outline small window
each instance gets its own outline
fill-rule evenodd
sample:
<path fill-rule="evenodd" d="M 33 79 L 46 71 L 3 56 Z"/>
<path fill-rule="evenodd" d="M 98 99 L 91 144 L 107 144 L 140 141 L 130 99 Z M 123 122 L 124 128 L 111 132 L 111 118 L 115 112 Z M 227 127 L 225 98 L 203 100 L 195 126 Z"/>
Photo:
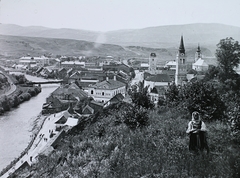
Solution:
<path fill-rule="evenodd" d="M 104 96 L 104 92 L 102 92 L 103 97 Z"/>
<path fill-rule="evenodd" d="M 93 94 L 93 90 L 91 90 L 91 94 Z"/>

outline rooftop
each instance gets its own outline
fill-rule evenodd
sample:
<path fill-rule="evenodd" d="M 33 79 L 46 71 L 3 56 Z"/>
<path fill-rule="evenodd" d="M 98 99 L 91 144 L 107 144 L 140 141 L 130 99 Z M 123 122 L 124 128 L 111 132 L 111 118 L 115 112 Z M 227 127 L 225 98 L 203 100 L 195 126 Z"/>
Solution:
<path fill-rule="evenodd" d="M 125 84 L 119 81 L 110 79 L 108 80 L 107 80 L 94 84 L 96 85 L 89 86 L 92 88 L 96 88 L 111 89 L 116 89 L 121 87 L 126 86 Z"/>

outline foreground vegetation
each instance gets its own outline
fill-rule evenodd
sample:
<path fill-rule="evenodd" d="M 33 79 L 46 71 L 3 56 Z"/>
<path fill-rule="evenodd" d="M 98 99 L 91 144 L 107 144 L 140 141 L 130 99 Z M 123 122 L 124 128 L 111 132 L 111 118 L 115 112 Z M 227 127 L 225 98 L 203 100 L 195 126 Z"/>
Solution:
<path fill-rule="evenodd" d="M 53 152 L 48 155 L 39 155 L 39 162 L 30 167 L 18 171 L 11 177 L 104 177 L 140 177 L 144 178 L 161 177 L 240 177 L 240 149 L 239 145 L 240 141 L 240 117 L 239 96 L 240 76 L 234 72 L 233 67 L 240 63 L 240 46 L 231 37 L 221 41 L 218 45 L 217 57 L 219 62 L 219 66 L 215 68 L 210 68 L 203 80 L 194 82 L 181 87 L 176 87 L 173 83 L 166 92 L 166 99 L 159 99 L 159 108 L 154 108 L 150 100 L 147 92 L 147 88 L 139 87 L 139 89 L 130 93 L 133 100 L 133 104 L 122 103 L 111 105 L 102 112 L 91 117 L 74 128 L 63 138 L 60 141 Z M 191 117 L 191 111 L 196 110 L 203 114 L 203 119 L 207 126 L 210 154 L 190 154 L 188 150 L 188 144 L 189 138 L 186 134 L 187 125 Z M 228 59 L 223 57 L 228 55 Z"/>
<path fill-rule="evenodd" d="M 233 140 L 230 134 L 229 126 L 219 121 L 215 121 L 207 124 L 209 132 L 208 136 L 210 151 L 210 155 L 191 155 L 188 150 L 188 137 L 185 132 L 187 124 L 191 117 L 186 113 L 179 112 L 172 110 L 161 112 L 161 110 L 147 111 L 148 121 L 148 126 L 133 128 L 129 125 L 121 115 L 126 111 L 127 105 L 123 103 L 110 108 L 106 112 L 98 116 L 96 122 L 93 117 L 91 123 L 85 123 L 85 126 L 81 125 L 75 128 L 64 138 L 59 142 L 58 146 L 49 156 L 41 155 L 38 163 L 15 174 L 18 177 L 24 177 L 30 175 L 33 177 L 147 177 L 235 177 L 239 176 L 240 162 L 240 151 L 239 147 Z"/>
<path fill-rule="evenodd" d="M 24 85 L 27 81 L 27 80 L 24 75 L 12 75 L 11 77 L 17 85 L 16 91 L 15 91 L 10 95 L 9 96 L 3 95 L 0 99 L 0 115 L 7 111 L 9 111 L 13 108 L 15 108 L 20 104 L 25 101 L 28 101 L 30 98 L 35 96 L 41 92 L 41 87 L 37 86 L 24 86 Z"/>

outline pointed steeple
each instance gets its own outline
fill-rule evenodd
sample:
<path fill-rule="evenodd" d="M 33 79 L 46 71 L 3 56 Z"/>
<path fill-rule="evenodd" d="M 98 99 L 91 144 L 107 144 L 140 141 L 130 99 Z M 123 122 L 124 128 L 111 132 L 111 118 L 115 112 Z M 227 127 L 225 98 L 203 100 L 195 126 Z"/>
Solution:
<path fill-rule="evenodd" d="M 198 45 L 197 51 L 198 53 L 201 52 L 199 42 Z"/>
<path fill-rule="evenodd" d="M 183 40 L 183 36 L 181 36 L 181 38 L 179 50 L 180 53 L 185 53 L 185 50 Z"/>
<path fill-rule="evenodd" d="M 202 57 L 200 46 L 198 42 L 197 52 L 196 50 L 195 57 L 195 63 L 199 58 L 203 58 Z"/>

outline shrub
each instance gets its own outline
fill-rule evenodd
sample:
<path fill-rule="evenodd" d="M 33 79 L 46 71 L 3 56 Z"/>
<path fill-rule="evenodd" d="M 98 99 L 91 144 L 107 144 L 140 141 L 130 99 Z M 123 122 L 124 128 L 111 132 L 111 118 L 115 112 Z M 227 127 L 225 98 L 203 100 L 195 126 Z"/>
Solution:
<path fill-rule="evenodd" d="M 198 81 L 197 82 L 188 84 L 187 85 L 183 87 L 181 95 L 182 95 L 184 108 L 185 107 L 191 114 L 193 111 L 198 111 L 203 114 L 203 119 L 206 120 L 220 120 L 225 117 L 224 116 L 224 112 L 226 108 L 225 105 L 220 96 L 216 91 L 212 84 L 208 83 L 205 83 Z"/>
<path fill-rule="evenodd" d="M 35 90 L 33 89 L 28 89 L 28 93 L 32 96 L 35 96 L 37 94 Z"/>
<path fill-rule="evenodd" d="M 133 129 L 135 129 L 141 127 L 147 126 L 148 124 L 149 117 L 148 116 L 147 110 L 142 107 L 138 108 L 140 107 L 133 107 L 131 108 L 125 113 L 123 117 L 124 117 L 124 123 L 129 127 Z"/>

